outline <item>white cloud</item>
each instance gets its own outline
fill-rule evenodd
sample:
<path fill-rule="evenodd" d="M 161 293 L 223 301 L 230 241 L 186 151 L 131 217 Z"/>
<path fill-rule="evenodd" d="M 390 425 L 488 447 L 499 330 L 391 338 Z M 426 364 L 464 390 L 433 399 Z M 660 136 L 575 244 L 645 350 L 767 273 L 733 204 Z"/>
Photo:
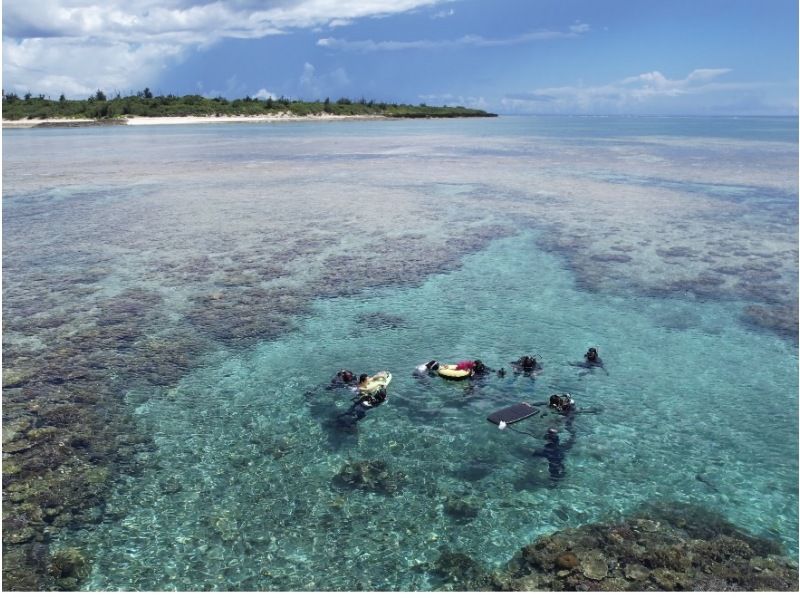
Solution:
<path fill-rule="evenodd" d="M 253 97 L 264 100 L 269 99 L 277 99 L 278 97 L 277 95 L 261 87 L 253 96 Z"/>
<path fill-rule="evenodd" d="M 501 102 L 505 109 L 514 112 L 599 113 L 622 113 L 648 111 L 660 111 L 671 106 L 677 106 L 676 102 L 682 97 L 716 96 L 720 93 L 753 90 L 758 84 L 746 83 L 723 83 L 715 80 L 731 72 L 731 69 L 723 68 L 711 69 L 705 68 L 694 70 L 682 79 L 670 79 L 659 71 L 651 71 L 606 84 L 591 86 L 566 86 L 534 89 L 530 92 L 506 95 Z"/>
<path fill-rule="evenodd" d="M 332 49 L 361 52 L 392 51 L 415 49 L 434 49 L 469 46 L 484 47 L 509 46 L 544 40 L 580 37 L 579 36 L 590 29 L 587 24 L 578 31 L 573 30 L 574 26 L 570 27 L 570 31 L 541 30 L 504 38 L 487 38 L 477 35 L 466 35 L 455 39 L 443 40 L 432 40 L 426 39 L 405 41 L 387 40 L 383 41 L 365 40 L 352 41 L 340 38 L 322 38 L 317 41 L 317 45 Z"/>
<path fill-rule="evenodd" d="M 591 27 L 587 24 L 578 21 L 569 28 L 573 33 L 579 34 L 589 32 Z"/>
<path fill-rule="evenodd" d="M 328 23 L 328 27 L 332 29 L 338 27 L 348 26 L 352 24 L 353 21 L 349 19 L 333 19 Z"/>
<path fill-rule="evenodd" d="M 435 13 L 431 15 L 431 19 L 440 19 L 450 17 L 455 14 L 455 10 L 451 8 L 452 9 L 446 10 L 442 10 Z"/>
<path fill-rule="evenodd" d="M 129 90 L 152 84 L 162 70 L 184 58 L 191 49 L 209 46 L 224 38 L 257 38 L 284 33 L 295 29 L 345 25 L 357 19 L 381 17 L 444 3 L 449 0 L 255 0 L 104 0 L 101 4 L 84 0 L 7 0 L 3 7 L 3 79 L 6 90 L 51 94 L 64 93 L 71 97 L 87 95 L 98 88 Z"/>

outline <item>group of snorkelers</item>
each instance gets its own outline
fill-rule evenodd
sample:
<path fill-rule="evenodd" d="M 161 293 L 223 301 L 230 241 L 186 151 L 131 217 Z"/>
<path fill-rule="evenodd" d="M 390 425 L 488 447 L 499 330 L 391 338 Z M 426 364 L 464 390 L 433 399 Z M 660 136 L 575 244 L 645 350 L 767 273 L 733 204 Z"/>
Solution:
<path fill-rule="evenodd" d="M 504 377 L 507 373 L 505 368 L 493 370 L 486 366 L 480 359 L 462 361 L 454 365 L 444 366 L 434 359 L 415 368 L 417 373 L 427 373 L 432 375 L 439 372 L 440 368 L 444 367 L 459 370 L 465 370 L 469 372 L 469 377 L 480 377 L 494 371 L 499 377 Z M 524 355 L 515 361 L 510 363 L 514 373 L 529 376 L 534 376 L 542 371 L 541 356 L 535 353 L 534 355 Z M 608 374 L 607 370 L 595 347 L 590 347 L 584 355 L 584 362 L 569 362 L 570 365 L 588 370 L 595 368 L 603 369 Z"/>
<path fill-rule="evenodd" d="M 549 473 L 552 480 L 557 481 L 565 476 L 564 458 L 567 450 L 571 448 L 575 441 L 574 416 L 579 413 L 596 413 L 595 409 L 577 409 L 575 400 L 568 394 L 550 395 L 548 402 L 529 404 L 534 405 L 546 406 L 550 412 L 564 417 L 564 428 L 569 436 L 563 443 L 556 427 L 549 427 L 544 436 L 545 446 L 534 451 L 532 455 L 547 459 Z M 330 390 L 338 388 L 350 388 L 355 394 L 350 408 L 337 416 L 342 421 L 352 425 L 364 418 L 368 411 L 385 403 L 387 399 L 387 387 L 392 376 L 386 372 L 379 372 L 372 376 L 362 373 L 357 377 L 351 370 L 340 370 L 326 387 Z M 480 378 L 494 371 L 500 378 L 506 375 L 505 367 L 495 371 L 489 368 L 479 359 L 461 361 L 452 365 L 441 364 L 434 359 L 417 367 L 414 375 L 443 375 L 443 371 L 460 373 L 465 378 Z M 542 371 L 541 356 L 537 354 L 523 356 L 511 363 L 514 373 L 533 377 Z M 568 362 L 571 365 L 589 370 L 596 368 L 602 369 L 608 374 L 596 347 L 590 347 L 584 355 L 584 362 Z"/>

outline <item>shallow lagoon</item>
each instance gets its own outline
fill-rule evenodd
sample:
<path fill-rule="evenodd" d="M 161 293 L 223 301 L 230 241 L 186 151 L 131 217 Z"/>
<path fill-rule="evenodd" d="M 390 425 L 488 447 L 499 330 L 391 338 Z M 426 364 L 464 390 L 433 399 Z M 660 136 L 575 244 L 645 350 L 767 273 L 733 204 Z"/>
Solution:
<path fill-rule="evenodd" d="M 774 123 L 767 134 L 750 121 L 731 142 L 667 131 L 657 122 L 642 122 L 615 137 L 599 120 L 559 129 L 559 119 L 547 123 L 547 135 L 530 135 L 537 122 L 501 119 L 476 123 L 360 123 L 172 128 L 156 131 L 27 131 L 5 136 L 4 283 L 4 362 L 33 369 L 28 386 L 36 383 L 37 354 L 79 338 L 72 360 L 87 354 L 113 370 L 107 401 L 116 401 L 154 444 L 133 456 L 137 468 L 116 478 L 100 521 L 58 535 L 57 545 L 84 547 L 95 562 L 86 589 L 431 589 L 438 584 L 421 566 L 445 550 L 462 551 L 487 564 L 500 564 L 539 534 L 623 514 L 646 502 L 679 500 L 708 505 L 751 532 L 782 540 L 791 554 L 797 554 L 797 344 L 779 315 L 796 307 L 796 147 L 783 135 L 797 120 Z M 564 391 L 602 413 L 578 417 L 564 481 L 551 485 L 545 461 L 530 457 L 540 440 L 495 429 L 484 417 L 502 405 Z M 327 425 L 349 402 L 348 394 L 320 388 L 342 366 L 358 371 L 392 370 L 389 403 L 371 412 L 352 435 Z M 414 366 L 429 359 L 480 358 L 497 369 L 525 352 L 541 353 L 545 369 L 537 380 L 510 375 L 475 386 L 412 377 Z M 343 465 L 365 460 L 382 460 L 393 483 L 385 493 L 354 491 L 333 482 Z M 610 375 L 570 367 L 591 344 L 599 346 Z M 105 333 L 123 326 L 133 336 L 118 358 Z M 536 418 L 519 425 L 539 436 L 552 420 Z M 755 306 L 763 310 L 759 328 L 742 316 Z"/>

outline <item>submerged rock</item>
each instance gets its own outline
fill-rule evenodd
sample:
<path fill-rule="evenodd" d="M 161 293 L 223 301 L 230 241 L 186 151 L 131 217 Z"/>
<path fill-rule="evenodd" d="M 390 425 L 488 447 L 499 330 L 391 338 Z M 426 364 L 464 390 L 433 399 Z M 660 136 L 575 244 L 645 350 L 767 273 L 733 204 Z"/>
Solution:
<path fill-rule="evenodd" d="M 423 565 L 423 569 L 428 571 L 444 583 L 443 589 L 465 591 L 475 590 L 486 584 L 490 583 L 486 570 L 481 564 L 465 553 L 442 550 L 434 562 Z"/>
<path fill-rule="evenodd" d="M 490 574 L 490 580 L 480 590 L 520 590 L 532 587 L 551 590 L 646 591 L 798 591 L 797 563 L 780 555 L 781 548 L 773 542 L 748 535 L 714 513 L 694 506 L 670 503 L 647 507 L 647 511 L 626 521 L 588 525 L 542 537 L 524 548 L 505 567 Z"/>
<path fill-rule="evenodd" d="M 444 505 L 443 510 L 445 514 L 457 521 L 464 522 L 474 519 L 480 511 L 480 507 L 467 499 L 456 497 L 452 497 L 447 499 Z"/>
<path fill-rule="evenodd" d="M 55 551 L 50 558 L 50 563 L 48 567 L 48 573 L 55 579 L 55 583 L 58 588 L 68 591 L 73 591 L 79 589 L 81 580 L 87 576 L 91 569 L 91 564 L 87 556 L 80 550 L 76 548 L 66 548 Z"/>
<path fill-rule="evenodd" d="M 406 478 L 404 473 L 390 471 L 386 463 L 380 460 L 369 460 L 343 464 L 339 472 L 333 479 L 333 484 L 340 488 L 360 490 L 393 496 L 398 493 Z"/>

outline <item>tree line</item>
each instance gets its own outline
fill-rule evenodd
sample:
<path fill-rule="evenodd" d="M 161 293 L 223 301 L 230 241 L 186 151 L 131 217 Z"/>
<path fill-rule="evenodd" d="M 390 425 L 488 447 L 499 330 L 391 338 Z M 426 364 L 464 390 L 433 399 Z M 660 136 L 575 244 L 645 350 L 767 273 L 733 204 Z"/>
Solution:
<path fill-rule="evenodd" d="M 100 90 L 84 100 L 69 100 L 62 94 L 57 101 L 45 96 L 27 93 L 20 97 L 16 94 L 3 92 L 2 119 L 7 120 L 66 118 L 97 119 L 117 119 L 129 116 L 160 117 L 189 116 L 236 116 L 275 115 L 282 113 L 298 116 L 321 114 L 344 115 L 369 115 L 406 118 L 496 116 L 482 110 L 461 107 L 416 105 L 380 102 L 363 98 L 356 100 L 344 97 L 333 101 L 329 98 L 313 101 L 296 100 L 283 97 L 262 99 L 248 96 L 240 99 L 229 100 L 223 97 L 208 98 L 200 95 L 154 95 L 148 87 L 137 93 L 123 97 L 118 93 L 112 97 Z"/>

